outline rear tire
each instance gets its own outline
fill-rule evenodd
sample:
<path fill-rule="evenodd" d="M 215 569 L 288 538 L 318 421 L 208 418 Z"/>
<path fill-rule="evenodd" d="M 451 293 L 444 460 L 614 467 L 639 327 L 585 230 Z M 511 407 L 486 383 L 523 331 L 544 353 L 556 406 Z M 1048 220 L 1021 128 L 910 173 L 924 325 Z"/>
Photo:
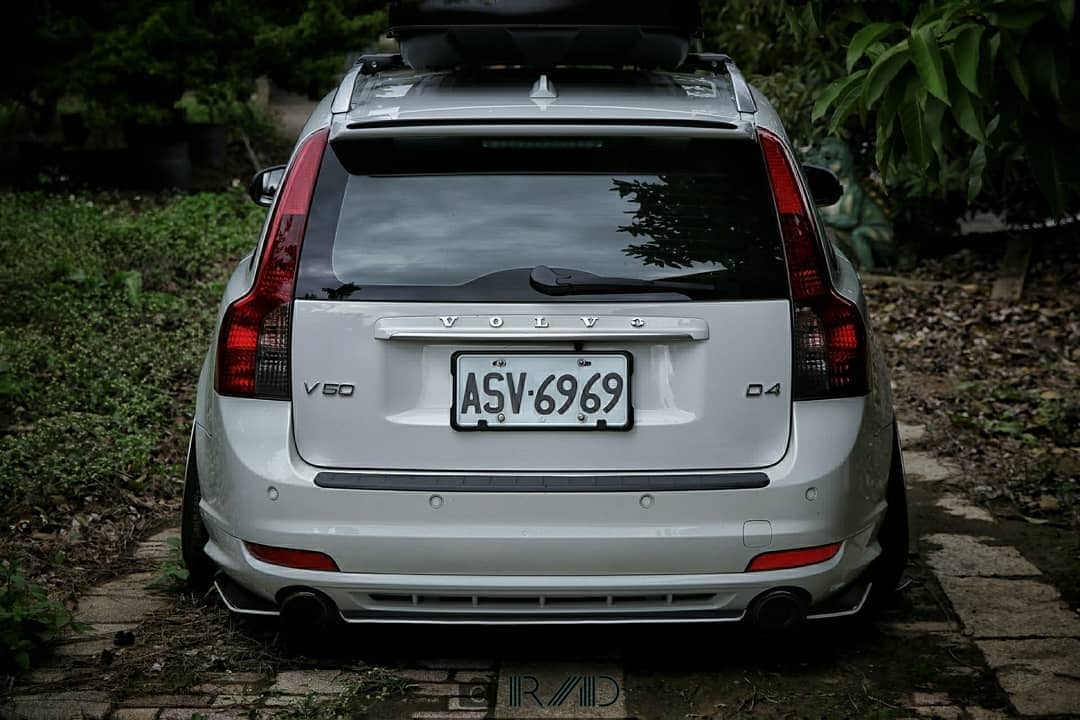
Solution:
<path fill-rule="evenodd" d="M 898 431 L 894 423 L 893 449 L 886 495 L 887 510 L 877 538 L 882 552 L 871 567 L 872 588 L 868 597 L 865 615 L 871 618 L 877 617 L 887 608 L 894 598 L 906 567 L 909 548 L 909 522 L 905 480 Z"/>
<path fill-rule="evenodd" d="M 194 591 L 203 591 L 210 587 L 216 572 L 216 565 L 206 554 L 204 549 L 209 537 L 199 509 L 201 498 L 201 491 L 195 449 L 195 434 L 193 430 L 187 458 L 184 488 L 181 512 L 181 552 L 188 574 L 188 588 Z"/>

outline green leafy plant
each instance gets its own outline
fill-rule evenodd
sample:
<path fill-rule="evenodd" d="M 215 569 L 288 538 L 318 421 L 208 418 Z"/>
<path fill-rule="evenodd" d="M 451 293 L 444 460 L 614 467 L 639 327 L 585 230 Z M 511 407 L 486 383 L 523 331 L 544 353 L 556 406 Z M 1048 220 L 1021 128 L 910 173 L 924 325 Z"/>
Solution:
<path fill-rule="evenodd" d="M 845 55 L 845 75 L 824 88 L 813 109 L 814 120 L 830 116 L 829 131 L 838 132 L 853 115 L 874 129 L 876 166 L 886 181 L 909 164 L 915 172 L 939 177 L 942 187 L 954 187 L 957 161 L 966 165 L 966 194 L 969 202 L 981 196 L 991 178 L 1031 177 L 1038 186 L 1048 211 L 1058 217 L 1080 206 L 1080 70 L 1076 65 L 1076 1 L 1040 2 L 1033 0 L 945 0 L 922 3 L 910 23 L 901 12 L 882 10 L 883 20 L 866 24 L 851 36 Z M 993 193 L 1000 196 L 1004 189 L 996 186 Z"/>
<path fill-rule="evenodd" d="M 177 590 L 185 586 L 190 576 L 183 559 L 181 544 L 179 538 L 171 537 L 165 541 L 169 548 L 168 554 L 159 563 L 155 571 L 154 579 L 151 584 L 157 587 L 172 590 Z"/>
<path fill-rule="evenodd" d="M 28 579 L 18 564 L 6 560 L 0 563 L 0 668 L 17 668 L 25 671 L 30 667 L 33 654 L 52 643 L 64 630 L 84 631 L 86 627 L 75 622 L 72 613 L 61 604 L 49 598 L 45 590 Z"/>

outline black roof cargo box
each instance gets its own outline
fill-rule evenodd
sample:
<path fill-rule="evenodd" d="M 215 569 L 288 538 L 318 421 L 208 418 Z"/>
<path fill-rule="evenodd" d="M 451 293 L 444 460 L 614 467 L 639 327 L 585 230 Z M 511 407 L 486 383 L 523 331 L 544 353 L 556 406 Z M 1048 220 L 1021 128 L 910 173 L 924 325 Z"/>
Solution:
<path fill-rule="evenodd" d="M 459 66 L 522 65 L 545 67 L 560 65 L 595 65 L 676 68 L 685 60 L 691 37 L 701 33 L 701 11 L 696 0 L 469 0 L 399 0 L 390 5 L 390 34 L 398 39 L 405 62 L 416 69 Z"/>

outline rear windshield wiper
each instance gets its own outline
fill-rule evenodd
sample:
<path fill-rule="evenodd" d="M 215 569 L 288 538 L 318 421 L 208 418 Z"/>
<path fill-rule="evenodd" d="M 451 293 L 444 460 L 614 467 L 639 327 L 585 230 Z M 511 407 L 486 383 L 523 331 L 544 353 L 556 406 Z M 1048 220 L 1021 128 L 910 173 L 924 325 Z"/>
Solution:
<path fill-rule="evenodd" d="M 550 295 L 594 294 L 607 293 L 642 293 L 675 292 L 688 293 L 717 290 L 714 284 L 599 276 L 585 271 L 559 268 L 555 269 L 542 265 L 534 268 L 530 275 L 530 285 L 539 292 Z"/>

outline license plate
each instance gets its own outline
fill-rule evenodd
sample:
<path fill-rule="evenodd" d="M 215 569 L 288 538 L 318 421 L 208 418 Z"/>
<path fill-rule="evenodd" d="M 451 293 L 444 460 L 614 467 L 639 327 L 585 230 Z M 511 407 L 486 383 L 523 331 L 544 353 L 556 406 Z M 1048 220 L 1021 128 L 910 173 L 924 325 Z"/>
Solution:
<path fill-rule="evenodd" d="M 458 430 L 565 429 L 592 430 L 626 430 L 632 426 L 632 406 L 630 400 L 631 359 L 629 353 L 485 353 L 459 352 L 452 357 L 451 365 L 454 382 L 454 401 L 451 411 L 451 426 Z"/>

